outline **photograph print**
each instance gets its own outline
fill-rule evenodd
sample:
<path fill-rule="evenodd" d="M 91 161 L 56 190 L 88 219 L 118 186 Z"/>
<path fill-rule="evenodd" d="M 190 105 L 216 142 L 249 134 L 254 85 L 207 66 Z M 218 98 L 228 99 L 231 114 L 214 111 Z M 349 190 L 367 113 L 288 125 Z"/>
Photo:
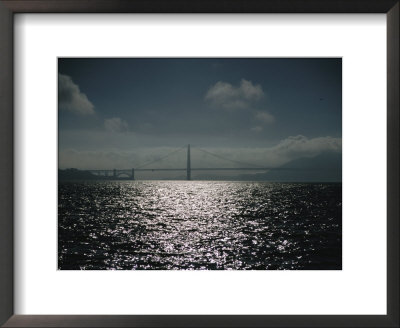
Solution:
<path fill-rule="evenodd" d="M 342 270 L 342 62 L 341 58 L 58 58 L 58 149 L 58 270 Z"/>

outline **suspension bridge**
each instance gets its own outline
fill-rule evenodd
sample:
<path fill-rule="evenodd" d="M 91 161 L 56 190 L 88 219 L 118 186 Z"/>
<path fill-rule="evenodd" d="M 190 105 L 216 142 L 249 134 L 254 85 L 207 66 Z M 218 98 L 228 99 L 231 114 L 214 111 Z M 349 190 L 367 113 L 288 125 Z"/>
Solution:
<path fill-rule="evenodd" d="M 125 169 L 94 170 L 86 170 L 99 177 L 107 177 L 113 179 L 118 179 L 124 177 L 135 181 L 135 173 L 140 172 L 174 171 L 186 171 L 186 180 L 192 180 L 192 171 L 262 171 L 274 169 L 278 169 L 280 168 L 265 167 L 261 167 L 258 165 L 246 163 L 230 159 L 224 156 L 213 153 L 196 147 L 197 150 L 220 159 L 228 161 L 237 165 L 242 165 L 239 167 L 210 167 L 206 168 L 192 167 L 191 160 L 191 151 L 190 144 L 170 152 L 166 155 L 141 165 L 135 168 Z M 186 167 L 174 168 L 148 168 L 148 166 L 161 161 L 170 156 L 185 149 L 187 150 L 186 161 Z"/>

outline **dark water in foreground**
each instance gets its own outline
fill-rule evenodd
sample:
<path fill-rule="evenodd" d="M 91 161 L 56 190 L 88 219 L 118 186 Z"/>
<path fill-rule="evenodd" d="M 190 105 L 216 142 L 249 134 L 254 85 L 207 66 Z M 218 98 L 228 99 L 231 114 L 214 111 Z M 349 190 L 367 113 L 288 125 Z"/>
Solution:
<path fill-rule="evenodd" d="M 342 201 L 341 184 L 290 184 L 247 182 L 184 181 L 101 181 L 73 183 L 67 182 L 59 184 L 58 227 L 58 269 L 78 270 L 83 269 L 94 270 L 103 269 L 233 269 L 341 269 L 342 261 L 341 233 L 342 227 Z"/>

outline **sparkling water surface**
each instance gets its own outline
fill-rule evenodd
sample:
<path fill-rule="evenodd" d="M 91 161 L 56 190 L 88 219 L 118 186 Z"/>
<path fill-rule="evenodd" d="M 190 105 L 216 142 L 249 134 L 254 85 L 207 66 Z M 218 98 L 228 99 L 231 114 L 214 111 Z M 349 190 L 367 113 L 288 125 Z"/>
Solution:
<path fill-rule="evenodd" d="M 342 184 L 293 184 L 257 182 L 178 181 L 94 181 L 88 182 L 59 182 L 58 224 L 58 268 L 64 270 L 145 269 L 168 270 L 172 269 L 197 270 L 233 269 L 237 270 L 312 269 L 341 269 L 342 265 L 342 199 Z"/>

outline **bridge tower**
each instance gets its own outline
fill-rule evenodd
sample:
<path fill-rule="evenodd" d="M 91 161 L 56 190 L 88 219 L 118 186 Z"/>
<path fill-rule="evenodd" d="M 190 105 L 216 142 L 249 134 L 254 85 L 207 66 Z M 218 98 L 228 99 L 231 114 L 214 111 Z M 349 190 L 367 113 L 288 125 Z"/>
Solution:
<path fill-rule="evenodd" d="M 187 153 L 187 180 L 191 180 L 191 169 L 190 152 L 190 144 L 188 144 Z"/>

